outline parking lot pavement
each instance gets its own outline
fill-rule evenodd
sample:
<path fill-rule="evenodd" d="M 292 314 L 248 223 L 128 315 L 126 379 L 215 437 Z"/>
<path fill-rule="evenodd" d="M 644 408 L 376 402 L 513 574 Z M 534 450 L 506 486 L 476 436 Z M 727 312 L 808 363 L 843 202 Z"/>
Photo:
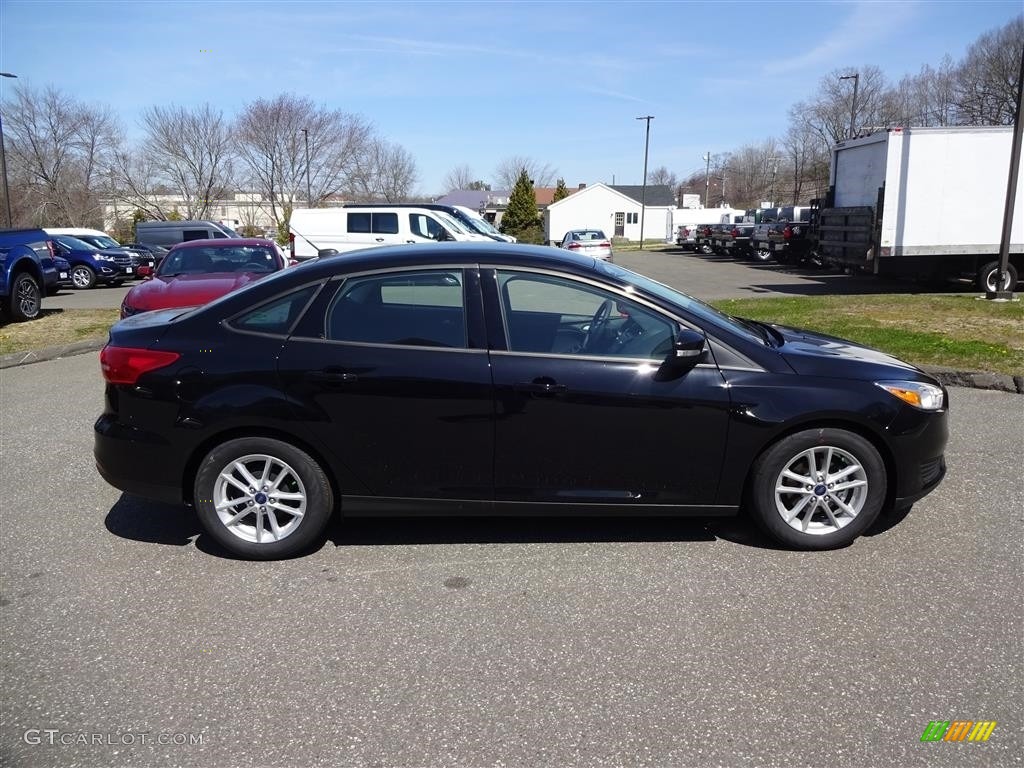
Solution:
<path fill-rule="evenodd" d="M 122 495 L 102 482 L 92 466 L 90 425 L 102 406 L 97 354 L 0 371 L 3 499 L 0 508 L 1 763 L 20 766 L 364 766 L 654 766 L 753 765 L 918 766 L 1019 764 L 1022 745 L 1022 541 L 1024 420 L 1017 395 L 953 389 L 948 478 L 906 517 L 835 553 L 779 551 L 738 521 L 634 520 L 362 520 L 336 525 L 329 543 L 309 556 L 277 563 L 242 562 L 220 555 L 186 511 Z M 987 743 L 921 743 L 929 720 L 997 720 Z M 203 743 L 156 745 L 158 737 Z"/>
<path fill-rule="evenodd" d="M 91 289 L 83 290 L 75 290 L 68 288 L 62 288 L 57 294 L 44 298 L 43 303 L 44 309 L 92 309 L 119 308 L 124 297 L 138 281 L 131 281 L 118 287 L 99 285 Z"/>
<path fill-rule="evenodd" d="M 674 287 L 700 299 L 711 300 L 781 295 L 799 296 L 804 295 L 963 292 L 974 290 L 965 283 L 925 284 L 902 280 L 880 279 L 870 275 L 848 275 L 836 270 L 819 270 L 776 264 L 737 260 L 727 256 L 697 254 L 677 248 L 663 250 L 627 251 L 616 253 L 614 257 L 616 263 Z"/>

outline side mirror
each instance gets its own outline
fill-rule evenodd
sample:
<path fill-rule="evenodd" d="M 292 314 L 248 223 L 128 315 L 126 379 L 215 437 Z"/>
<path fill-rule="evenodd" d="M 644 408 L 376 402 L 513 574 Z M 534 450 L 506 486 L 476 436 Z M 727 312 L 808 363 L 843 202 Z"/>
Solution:
<path fill-rule="evenodd" d="M 704 359 L 706 352 L 706 338 L 703 333 L 689 329 L 683 329 L 677 336 L 665 361 L 665 366 L 676 371 L 685 371 L 694 367 Z"/>
<path fill-rule="evenodd" d="M 329 257 L 333 256 L 338 255 L 339 251 L 331 248 L 325 249 L 318 249 L 318 257 L 323 258 Z"/>
<path fill-rule="evenodd" d="M 137 271 L 137 275 L 142 278 L 147 279 L 151 278 L 153 274 L 153 268 L 147 265 L 143 265 L 138 267 Z"/>

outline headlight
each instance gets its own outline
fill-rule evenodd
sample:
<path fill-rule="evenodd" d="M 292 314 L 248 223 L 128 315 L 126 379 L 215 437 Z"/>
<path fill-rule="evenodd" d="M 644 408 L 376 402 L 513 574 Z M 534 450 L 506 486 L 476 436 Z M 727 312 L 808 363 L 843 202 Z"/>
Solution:
<path fill-rule="evenodd" d="M 138 308 L 136 308 L 128 304 L 127 300 L 123 300 L 120 310 L 122 318 L 129 317 L 139 312 Z"/>
<path fill-rule="evenodd" d="M 103 254 L 96 254 L 95 257 L 97 260 L 108 261 L 113 261 L 115 257 L 111 255 Z"/>
<path fill-rule="evenodd" d="M 875 384 L 907 404 L 926 411 L 934 411 L 941 410 L 944 406 L 944 393 L 940 387 L 922 382 L 910 381 L 880 381 Z"/>

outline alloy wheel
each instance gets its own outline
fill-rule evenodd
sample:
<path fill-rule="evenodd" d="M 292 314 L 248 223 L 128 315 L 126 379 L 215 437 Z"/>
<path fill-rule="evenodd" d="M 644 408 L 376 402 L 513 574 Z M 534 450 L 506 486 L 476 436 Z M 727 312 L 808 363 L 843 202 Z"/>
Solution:
<path fill-rule="evenodd" d="M 215 482 L 213 502 L 217 516 L 227 531 L 244 541 L 259 544 L 279 541 L 294 533 L 301 524 L 307 508 L 307 491 L 297 472 L 285 461 L 267 454 L 250 454 L 231 461 L 219 473 Z"/>
<path fill-rule="evenodd" d="M 795 455 L 779 473 L 775 483 L 775 503 L 777 512 L 789 527 L 806 534 L 819 535 L 834 533 L 852 522 L 863 509 L 868 496 L 868 483 L 866 470 L 851 453 L 834 446 L 817 446 Z"/>

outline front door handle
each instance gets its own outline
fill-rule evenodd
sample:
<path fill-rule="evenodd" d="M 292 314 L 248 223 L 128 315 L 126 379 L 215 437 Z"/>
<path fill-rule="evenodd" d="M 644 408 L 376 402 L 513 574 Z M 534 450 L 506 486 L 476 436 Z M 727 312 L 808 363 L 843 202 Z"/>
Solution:
<path fill-rule="evenodd" d="M 312 381 L 327 384 L 337 384 L 354 382 L 358 380 L 358 375 L 338 369 L 324 369 L 322 370 L 309 372 L 306 377 Z"/>
<path fill-rule="evenodd" d="M 567 385 L 557 383 L 555 380 L 548 377 L 541 377 L 529 382 L 521 382 L 514 385 L 516 391 L 523 392 L 539 396 L 554 396 L 566 392 L 568 389 Z"/>
<path fill-rule="evenodd" d="M 375 237 L 376 242 L 384 242 L 384 238 L 380 237 L 376 238 Z"/>

